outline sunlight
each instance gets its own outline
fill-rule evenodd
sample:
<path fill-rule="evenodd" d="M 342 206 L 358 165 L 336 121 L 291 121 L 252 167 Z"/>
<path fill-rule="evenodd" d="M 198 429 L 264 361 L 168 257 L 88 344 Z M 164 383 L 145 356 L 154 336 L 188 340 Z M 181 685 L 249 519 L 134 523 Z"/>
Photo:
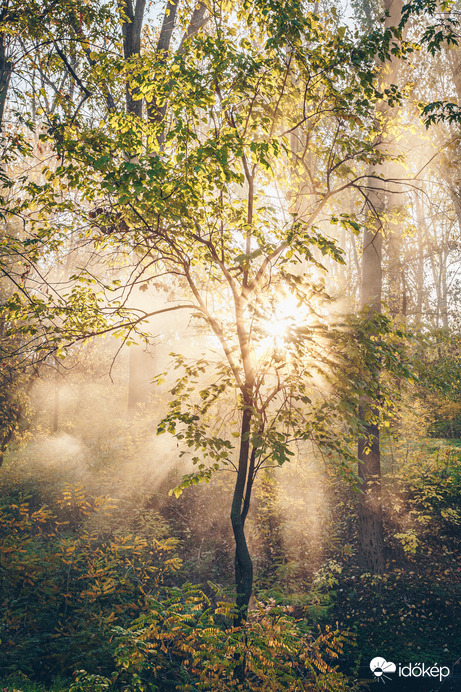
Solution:
<path fill-rule="evenodd" d="M 458 44 L 461 1 L 218 2 L 174 0 L 83 1 L 51 0 L 3 0 L 0 27 L 0 640 L 0 692 L 89 692 L 96 690 L 320 690 L 357 692 L 373 682 L 411 690 L 454 690 L 461 675 L 459 655 L 459 553 L 461 517 L 461 51 Z"/>
<path fill-rule="evenodd" d="M 263 330 L 270 339 L 274 341 L 277 348 L 281 347 L 287 340 L 291 328 L 297 325 L 306 323 L 309 318 L 309 311 L 308 306 L 300 301 L 298 297 L 292 294 L 287 294 L 272 305 L 272 313 L 269 318 L 264 321 Z"/>

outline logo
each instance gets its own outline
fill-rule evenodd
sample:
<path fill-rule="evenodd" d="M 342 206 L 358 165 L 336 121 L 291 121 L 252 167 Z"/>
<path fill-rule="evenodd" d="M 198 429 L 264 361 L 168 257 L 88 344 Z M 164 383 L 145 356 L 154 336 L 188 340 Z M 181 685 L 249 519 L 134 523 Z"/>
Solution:
<path fill-rule="evenodd" d="M 429 665 L 418 663 L 411 663 L 406 665 L 398 664 L 398 670 L 395 663 L 389 661 L 379 656 L 372 659 L 370 663 L 370 668 L 374 675 L 379 681 L 392 680 L 388 674 L 398 672 L 398 677 L 402 677 L 406 678 L 413 677 L 417 678 L 421 677 L 432 678 L 437 678 L 441 681 L 450 675 L 450 670 L 447 666 Z"/>
<path fill-rule="evenodd" d="M 370 663 L 370 668 L 376 677 L 380 678 L 384 683 L 384 678 L 391 680 L 391 679 L 386 673 L 396 673 L 396 667 L 395 663 L 386 661 L 384 658 L 378 656 L 372 659 Z"/>

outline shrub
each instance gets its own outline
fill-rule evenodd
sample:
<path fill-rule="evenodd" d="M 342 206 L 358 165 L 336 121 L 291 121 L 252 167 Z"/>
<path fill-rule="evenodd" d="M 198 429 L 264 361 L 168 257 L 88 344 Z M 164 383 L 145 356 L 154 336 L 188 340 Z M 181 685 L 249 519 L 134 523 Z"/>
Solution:
<path fill-rule="evenodd" d="M 40 505 L 38 492 L 26 490 L 23 483 L 13 483 L 10 478 L 9 489 L 0 499 L 0 634 L 2 650 L 0 676 L 20 671 L 41 680 L 61 674 L 65 676 L 79 667 L 99 667 L 103 673 L 112 670 L 114 647 L 112 639 L 114 625 L 128 625 L 134 617 L 145 611 L 149 595 L 157 593 L 162 583 L 179 568 L 181 563 L 175 553 L 177 543 L 174 539 L 132 534 L 114 519 L 118 504 L 103 497 L 93 497 L 78 484 L 68 484 L 55 493 L 54 506 Z M 105 528 L 111 516 L 114 523 L 113 531 L 108 533 Z M 97 530 L 98 516 L 102 518 L 103 533 Z"/>
<path fill-rule="evenodd" d="M 134 621 L 129 628 L 115 627 L 117 646 L 115 654 L 116 670 L 114 677 L 105 680 L 108 689 L 148 692 L 174 690 L 230 691 L 237 690 L 279 691 L 284 690 L 314 690 L 333 692 L 352 689 L 352 684 L 332 664 L 343 650 L 343 645 L 351 640 L 350 636 L 335 629 L 329 629 L 316 635 L 304 631 L 302 625 L 286 613 L 284 608 L 257 604 L 244 627 L 232 627 L 233 605 L 220 601 L 215 608 L 202 591 L 189 585 L 182 588 L 166 589 L 162 600 L 150 599 L 148 611 Z M 73 692 L 105 689 L 99 679 L 90 688 L 88 673 L 81 671 L 72 687 Z"/>

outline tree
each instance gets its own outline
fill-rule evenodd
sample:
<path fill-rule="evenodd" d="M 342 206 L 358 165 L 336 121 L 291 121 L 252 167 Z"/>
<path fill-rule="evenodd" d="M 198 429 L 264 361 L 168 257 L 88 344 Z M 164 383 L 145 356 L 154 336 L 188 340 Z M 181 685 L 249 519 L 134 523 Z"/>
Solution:
<path fill-rule="evenodd" d="M 380 424 L 379 401 L 379 382 L 380 376 L 379 363 L 374 362 L 371 378 L 375 381 L 375 394 L 373 398 L 364 397 L 360 406 L 359 415 L 364 425 L 358 441 L 359 474 L 363 484 L 358 513 L 358 537 L 361 562 L 366 569 L 378 573 L 382 572 L 384 567 L 384 547 L 381 490 L 380 447 L 379 436 Z M 377 129 L 382 129 L 376 140 L 376 146 L 384 155 L 378 165 L 371 165 L 369 173 L 367 198 L 368 214 L 363 235 L 361 296 L 361 306 L 369 320 L 380 314 L 382 309 L 383 237 L 383 220 L 386 210 L 386 192 L 396 192 L 389 189 L 389 169 L 388 158 L 394 153 L 389 142 L 389 134 L 386 132 L 394 114 L 387 101 L 383 99 L 376 111 Z M 383 92 L 393 88 L 397 72 L 398 60 L 395 56 L 388 64 L 378 62 L 380 72 L 381 88 Z M 401 1 L 385 2 L 386 17 L 384 21 L 385 30 L 397 33 L 401 15 Z"/>
<path fill-rule="evenodd" d="M 37 140 L 37 102 L 43 97 L 49 118 L 69 111 L 68 104 L 72 100 L 66 90 L 72 91 L 68 70 L 75 77 L 75 72 L 71 65 L 76 53 L 71 29 L 75 22 L 75 4 L 66 0 L 51 0 L 39 3 L 34 0 L 5 0 L 0 10 L 0 214 L 2 220 L 0 262 L 2 281 L 0 292 L 0 394 L 3 409 L 0 430 L 0 466 L 8 446 L 13 439 L 27 403 L 27 396 L 40 373 L 39 363 L 48 356 L 33 346 L 43 340 L 50 325 L 42 320 L 40 304 L 35 291 L 37 285 L 47 291 L 43 261 L 45 254 L 42 250 L 43 236 L 31 238 L 23 222 L 25 218 L 33 216 L 30 203 L 40 186 L 28 172 L 31 160 L 36 158 L 40 161 L 44 152 Z M 105 9 L 86 5 L 79 13 L 80 23 L 103 20 L 106 15 Z M 36 316 L 33 324 L 20 321 L 16 296 L 20 293 Z M 61 40 L 71 45 L 69 61 L 58 44 Z M 23 193 L 29 198 L 25 206 L 20 199 Z M 58 72 L 63 60 L 66 70 Z M 40 87 L 36 84 L 37 74 L 40 80 Z M 85 87 L 77 80 L 84 92 Z"/>
<path fill-rule="evenodd" d="M 62 355 L 77 341 L 113 330 L 127 343 L 149 316 L 186 308 L 211 331 L 225 359 L 191 364 L 177 357 L 186 374 L 174 387 L 170 412 L 158 430 L 171 432 L 194 453 L 198 471 L 187 476 L 177 490 L 209 477 L 223 465 L 237 473 L 230 512 L 235 542 L 235 573 L 239 622 L 245 617 L 253 586 L 253 567 L 244 531 L 256 475 L 267 465 L 281 465 L 292 456 L 295 442 L 314 442 L 331 454 L 341 450 L 341 468 L 347 473 L 348 450 L 338 441 L 339 412 L 329 405 L 315 380 L 320 369 L 327 389 L 340 357 L 330 345 L 321 276 L 324 256 L 341 263 L 342 255 L 327 230 L 330 221 L 357 232 L 355 217 L 343 212 L 332 219 L 332 201 L 348 189 L 362 192 L 368 183 L 367 168 L 382 161 L 385 155 L 375 147 L 377 132 L 372 116 L 378 103 L 396 96 L 378 91 L 373 79 L 373 59 L 377 50 L 385 60 L 393 43 L 392 31 L 376 31 L 362 40 L 339 25 L 335 11 L 320 16 L 303 6 L 261 2 L 243 3 L 235 14 L 225 7 L 209 10 L 208 28 L 200 33 L 205 11 L 200 4 L 185 23 L 188 27 L 176 51 L 168 52 L 176 6 L 169 2 L 157 44 L 140 55 L 139 30 L 144 4 L 138 0 L 135 9 L 128 3 L 120 14 L 124 52 L 110 61 L 104 49 L 88 48 L 81 25 L 69 20 L 89 67 L 85 84 L 64 54 L 60 60 L 88 101 L 107 111 L 103 121 L 95 126 L 93 115 L 68 104 L 50 117 L 48 129 L 39 136 L 56 154 L 60 162 L 43 168 L 44 184 L 28 183 L 21 209 L 35 206 L 35 214 L 25 220 L 24 248 L 45 240 L 58 253 L 71 229 L 91 251 L 84 269 L 73 274 L 70 289 L 42 297 L 38 291 L 17 291 L 7 305 L 11 318 L 24 321 L 23 334 L 31 337 L 22 350 Z M 154 292 L 163 276 L 173 277 L 181 301 L 148 311 L 139 309 L 130 300 L 136 286 Z M 208 418 L 212 405 L 229 405 L 234 412 L 221 431 Z M 119 256 L 128 269 L 104 277 L 105 261 Z M 194 380 L 207 373 L 207 381 L 196 402 Z M 37 320 L 46 328 L 37 335 Z M 38 256 L 28 252 L 37 269 Z"/>
<path fill-rule="evenodd" d="M 377 34 L 362 45 L 337 24 L 335 13 L 322 19 L 300 6 L 289 8 L 256 3 L 240 7 L 236 18 L 224 10 L 214 10 L 209 24 L 214 29 L 196 35 L 170 56 L 158 49 L 129 65 L 133 103 L 144 100 L 157 115 L 168 97 L 169 107 L 164 116 L 144 119 L 137 113 L 112 113 L 100 130 L 87 130 L 77 119 L 60 129 L 59 150 L 67 161 L 50 177 L 78 189 L 83 198 L 98 207 L 86 217 L 99 219 L 90 232 L 101 248 L 126 253 L 134 250 L 135 280 L 120 289 L 114 314 L 118 320 L 126 307 L 125 297 L 134 285 L 154 286 L 160 276 L 173 275 L 184 300 L 164 310 L 190 308 L 195 318 L 205 322 L 222 348 L 226 362 L 190 364 L 178 358 L 186 373 L 172 390 L 175 398 L 160 429 L 174 433 L 187 446 L 201 452 L 195 459 L 199 471 L 186 477 L 177 492 L 189 484 L 208 479 L 222 463 L 237 472 L 230 514 L 236 546 L 235 565 L 238 619 L 245 616 L 252 590 L 253 569 L 244 531 L 256 474 L 268 463 L 282 464 L 291 457 L 293 440 L 313 440 L 330 450 L 338 447 L 333 428 L 325 424 L 325 405 L 313 382 L 314 368 L 334 368 L 327 349 L 327 330 L 318 308 L 322 293 L 318 277 L 322 255 L 342 261 L 335 243 L 322 233 L 317 223 L 327 218 L 330 201 L 349 187 L 360 188 L 366 177 L 348 164 L 351 160 L 361 166 L 377 160 L 371 115 L 376 99 L 384 98 L 370 79 L 370 61 L 382 36 Z M 240 421 L 218 435 L 206 417 L 211 405 L 235 390 Z M 190 381 L 214 370 L 217 379 L 201 390 L 200 407 L 194 399 Z M 357 224 L 345 213 L 338 222 L 355 229 Z M 276 316 L 281 334 L 274 338 L 269 329 Z M 301 146 L 293 151 L 289 134 L 295 131 Z M 386 33 L 382 50 L 387 51 L 391 36 Z M 131 330 L 140 319 L 124 323 Z"/>

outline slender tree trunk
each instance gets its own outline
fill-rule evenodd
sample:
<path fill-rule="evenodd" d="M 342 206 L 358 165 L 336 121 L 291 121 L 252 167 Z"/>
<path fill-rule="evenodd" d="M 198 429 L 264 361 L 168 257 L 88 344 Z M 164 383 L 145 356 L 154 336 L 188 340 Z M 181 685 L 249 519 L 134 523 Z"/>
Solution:
<path fill-rule="evenodd" d="M 244 503 L 245 497 L 245 488 L 249 482 L 248 470 L 250 458 L 250 440 L 252 413 L 251 406 L 245 405 L 242 417 L 237 479 L 235 484 L 230 516 L 235 540 L 235 572 L 236 594 L 236 604 L 238 611 L 235 621 L 235 626 L 240 626 L 246 617 L 253 587 L 253 563 L 249 552 L 244 529 L 246 514 Z"/>
<path fill-rule="evenodd" d="M 417 254 L 416 277 L 416 309 L 415 322 L 418 329 L 421 327 L 424 302 L 424 244 L 425 232 L 426 230 L 421 205 L 419 198 L 416 195 L 415 200 L 415 207 L 417 223 Z"/>
<path fill-rule="evenodd" d="M 401 245 L 400 224 L 394 221 L 386 229 L 388 236 L 388 279 L 387 283 L 388 287 L 388 302 L 390 314 L 394 318 L 402 314 L 403 292 L 403 284 L 404 280 L 402 276 L 404 269 L 401 259 Z M 391 213 L 399 208 L 397 200 L 393 199 L 388 202 L 386 209 L 387 214 Z"/>
<path fill-rule="evenodd" d="M 129 371 L 128 394 L 128 409 L 129 413 L 133 413 L 139 403 L 145 402 L 152 390 L 152 381 L 155 375 L 156 355 L 155 345 L 153 353 L 147 351 L 140 345 L 131 345 L 129 348 Z"/>
<path fill-rule="evenodd" d="M 9 86 L 11 77 L 12 69 L 11 61 L 8 61 L 6 49 L 6 38 L 4 33 L 0 33 L 0 134 L 3 128 L 3 122 Z M 0 468 L 3 464 L 5 454 L 8 448 L 9 443 L 13 437 L 17 425 L 12 423 L 8 429 L 2 433 L 0 440 Z M 3 20 L 7 11 L 6 6 L 0 14 L 0 20 Z M 0 324 L 1 336 L 3 336 L 4 326 L 3 322 Z M 1 235 L 5 234 L 5 230 L 2 230 Z"/>
<path fill-rule="evenodd" d="M 52 432 L 57 433 L 59 429 L 59 420 L 60 398 L 60 390 L 58 377 L 59 376 L 57 372 L 54 387 L 54 407 L 53 411 Z"/>
<path fill-rule="evenodd" d="M 129 358 L 128 410 L 133 413 L 137 404 L 145 400 L 150 388 L 150 381 L 154 375 L 152 359 L 141 346 L 130 346 Z M 146 0 L 119 0 L 119 9 L 122 26 L 124 58 L 129 60 L 141 54 L 141 40 Z M 179 0 L 167 0 L 160 32 L 156 49 L 158 55 L 163 58 L 170 48 L 173 32 L 175 27 Z M 179 50 L 183 49 L 184 42 L 198 31 L 205 23 L 206 5 L 199 1 L 192 13 L 190 22 L 183 36 Z M 127 82 L 126 87 L 126 111 L 138 117 L 143 116 L 143 103 L 141 99 L 136 98 L 138 91 Z M 147 118 L 160 123 L 165 117 L 167 108 L 167 101 L 159 108 L 155 102 L 147 103 Z M 160 147 L 163 142 L 163 134 L 159 139 Z M 129 160 L 136 161 L 136 157 Z"/>
<path fill-rule="evenodd" d="M 136 0 L 134 6 L 132 0 L 119 0 L 119 11 L 122 24 L 123 46 L 124 57 L 127 61 L 141 54 L 141 36 L 144 16 L 145 0 Z M 138 403 L 142 402 L 145 397 L 143 365 L 145 366 L 143 348 L 138 345 L 132 345 L 129 349 L 128 407 L 128 412 L 133 414 Z M 127 80 L 125 88 L 126 112 L 142 118 L 142 100 L 134 98 L 136 92 Z M 137 162 L 137 157 L 126 156 L 132 162 Z"/>
<path fill-rule="evenodd" d="M 2 129 L 4 114 L 8 91 L 12 69 L 11 61 L 8 59 L 6 51 L 6 41 L 4 33 L 0 33 L 0 130 Z"/>
<path fill-rule="evenodd" d="M 417 282 L 416 291 L 417 295 L 416 310 L 416 324 L 420 327 L 422 323 L 422 319 L 424 295 L 424 259 L 423 244 L 421 238 L 418 236 L 418 250 L 417 273 Z"/>
<path fill-rule="evenodd" d="M 134 8 L 131 0 L 119 0 L 119 5 L 122 22 L 123 45 L 125 61 L 139 55 L 141 51 L 141 35 L 144 16 L 145 4 L 145 0 L 136 0 Z M 142 100 L 135 97 L 139 91 L 127 81 L 126 86 L 126 96 L 127 112 L 142 117 Z"/>
<path fill-rule="evenodd" d="M 436 292 L 435 321 L 435 329 L 441 329 L 441 318 L 442 320 L 442 329 L 443 327 L 443 311 L 444 307 L 443 290 L 443 273 L 444 253 L 442 248 L 438 253 L 432 246 L 430 257 L 430 261 L 433 279 Z"/>
<path fill-rule="evenodd" d="M 441 280 L 440 295 L 441 304 L 440 305 L 440 309 L 442 321 L 442 327 L 444 330 L 448 330 L 448 296 L 447 273 L 448 258 L 449 250 L 442 247 L 441 256 L 440 279 Z"/>
<path fill-rule="evenodd" d="M 359 408 L 359 417 L 362 422 L 362 432 L 358 442 L 359 476 L 362 481 L 362 485 L 358 511 L 358 529 L 359 561 L 364 569 L 373 573 L 381 573 L 384 568 L 383 516 L 382 510 L 379 425 L 375 422 L 379 419 L 378 402 L 364 398 Z M 373 211 L 369 216 L 363 238 L 362 271 L 361 302 L 363 308 L 367 309 L 370 318 L 381 312 L 382 266 L 382 248 L 383 240 L 378 213 L 384 210 L 384 202 L 382 194 L 372 188 L 369 195 L 369 201 Z M 377 382 L 380 374 L 378 368 L 368 374 Z M 378 387 L 374 396 L 379 397 Z M 371 418 L 372 422 L 366 422 Z"/>

